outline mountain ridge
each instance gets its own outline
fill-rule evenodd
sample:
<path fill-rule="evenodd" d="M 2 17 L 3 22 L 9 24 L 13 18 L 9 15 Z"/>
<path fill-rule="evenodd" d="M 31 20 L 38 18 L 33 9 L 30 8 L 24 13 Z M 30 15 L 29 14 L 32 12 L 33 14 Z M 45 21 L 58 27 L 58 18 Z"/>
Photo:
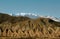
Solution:
<path fill-rule="evenodd" d="M 23 16 L 28 17 L 33 19 L 40 18 L 40 17 L 43 18 L 48 18 L 53 20 L 57 22 L 60 22 L 60 18 L 58 18 L 51 16 L 42 16 L 37 14 L 31 13 L 13 13 L 15 14 L 12 13 L 8 15 L 15 16 Z"/>
<path fill-rule="evenodd" d="M 22 16 L 13 16 L 6 14 L 0 14 L 0 36 L 2 37 L 6 37 L 19 38 L 25 38 L 23 39 L 30 38 L 34 38 L 34 39 L 42 37 L 43 39 L 43 37 L 46 38 L 60 38 L 60 22 L 57 22 L 49 18 L 45 18 L 39 17 L 41 18 L 32 19 L 28 17 Z"/>

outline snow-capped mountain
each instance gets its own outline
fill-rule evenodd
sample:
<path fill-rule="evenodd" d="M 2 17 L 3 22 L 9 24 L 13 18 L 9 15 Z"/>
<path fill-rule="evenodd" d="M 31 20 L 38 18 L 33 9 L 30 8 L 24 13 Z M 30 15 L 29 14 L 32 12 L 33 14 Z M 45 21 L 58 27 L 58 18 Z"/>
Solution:
<path fill-rule="evenodd" d="M 16 13 L 12 14 L 9 15 L 13 16 L 25 16 L 31 18 L 38 18 L 40 16 L 35 14 L 29 13 L 20 13 L 14 14 Z"/>
<path fill-rule="evenodd" d="M 60 19 L 52 16 L 42 16 L 37 14 L 27 13 L 19 13 L 15 14 L 16 13 L 12 14 L 9 15 L 13 16 L 24 16 L 32 18 L 36 18 L 40 17 L 45 18 L 49 18 L 55 21 L 60 22 Z"/>
<path fill-rule="evenodd" d="M 41 16 L 39 17 L 45 18 L 49 18 L 55 21 L 60 22 L 60 19 L 52 16 Z"/>

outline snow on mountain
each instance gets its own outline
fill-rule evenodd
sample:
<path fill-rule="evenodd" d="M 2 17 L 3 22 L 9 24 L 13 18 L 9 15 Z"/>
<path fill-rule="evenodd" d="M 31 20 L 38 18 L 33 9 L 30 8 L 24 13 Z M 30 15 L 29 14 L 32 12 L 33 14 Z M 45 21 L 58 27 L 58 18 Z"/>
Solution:
<path fill-rule="evenodd" d="M 15 14 L 9 14 L 12 16 L 24 16 L 32 18 L 38 18 L 40 16 L 35 14 L 29 13 L 15 13 L 17 14 L 13 13 Z"/>
<path fill-rule="evenodd" d="M 35 14 L 29 13 L 20 13 L 20 15 L 32 18 L 38 18 L 39 16 Z"/>
<path fill-rule="evenodd" d="M 15 16 L 24 16 L 32 18 L 36 18 L 40 17 L 45 18 L 49 18 L 55 21 L 60 22 L 60 19 L 52 16 L 43 16 L 35 14 L 29 13 L 15 13 L 17 14 L 13 13 L 15 14 L 10 14 L 8 15 Z"/>
<path fill-rule="evenodd" d="M 39 17 L 45 18 L 49 18 L 55 21 L 60 22 L 60 19 L 52 16 L 41 16 Z"/>

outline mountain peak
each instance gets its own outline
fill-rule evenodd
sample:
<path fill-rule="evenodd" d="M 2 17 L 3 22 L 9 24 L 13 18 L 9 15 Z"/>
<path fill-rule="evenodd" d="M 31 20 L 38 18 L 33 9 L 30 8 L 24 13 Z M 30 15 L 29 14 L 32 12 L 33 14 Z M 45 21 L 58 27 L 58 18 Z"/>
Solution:
<path fill-rule="evenodd" d="M 38 17 L 45 18 L 49 18 L 55 21 L 60 22 L 60 19 L 52 16 L 42 16 L 37 14 L 31 13 L 15 13 L 13 14 L 14 13 L 8 15 L 15 16 L 24 16 L 35 19 L 36 18 L 40 18 Z"/>

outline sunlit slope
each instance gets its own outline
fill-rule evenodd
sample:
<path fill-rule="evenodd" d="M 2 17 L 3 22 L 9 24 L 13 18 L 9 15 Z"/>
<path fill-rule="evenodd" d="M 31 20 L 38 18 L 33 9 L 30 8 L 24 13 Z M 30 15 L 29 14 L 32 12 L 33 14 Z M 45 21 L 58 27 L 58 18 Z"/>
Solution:
<path fill-rule="evenodd" d="M 44 37 L 48 37 L 53 38 L 60 37 L 60 22 L 57 22 L 53 20 L 48 18 L 44 18 L 40 17 L 36 19 L 32 19 L 28 17 L 20 16 L 11 16 L 7 14 L 4 14 L 0 13 L 0 37 L 13 37 L 22 38 L 20 37 L 25 38 L 32 37 L 33 38 Z"/>

